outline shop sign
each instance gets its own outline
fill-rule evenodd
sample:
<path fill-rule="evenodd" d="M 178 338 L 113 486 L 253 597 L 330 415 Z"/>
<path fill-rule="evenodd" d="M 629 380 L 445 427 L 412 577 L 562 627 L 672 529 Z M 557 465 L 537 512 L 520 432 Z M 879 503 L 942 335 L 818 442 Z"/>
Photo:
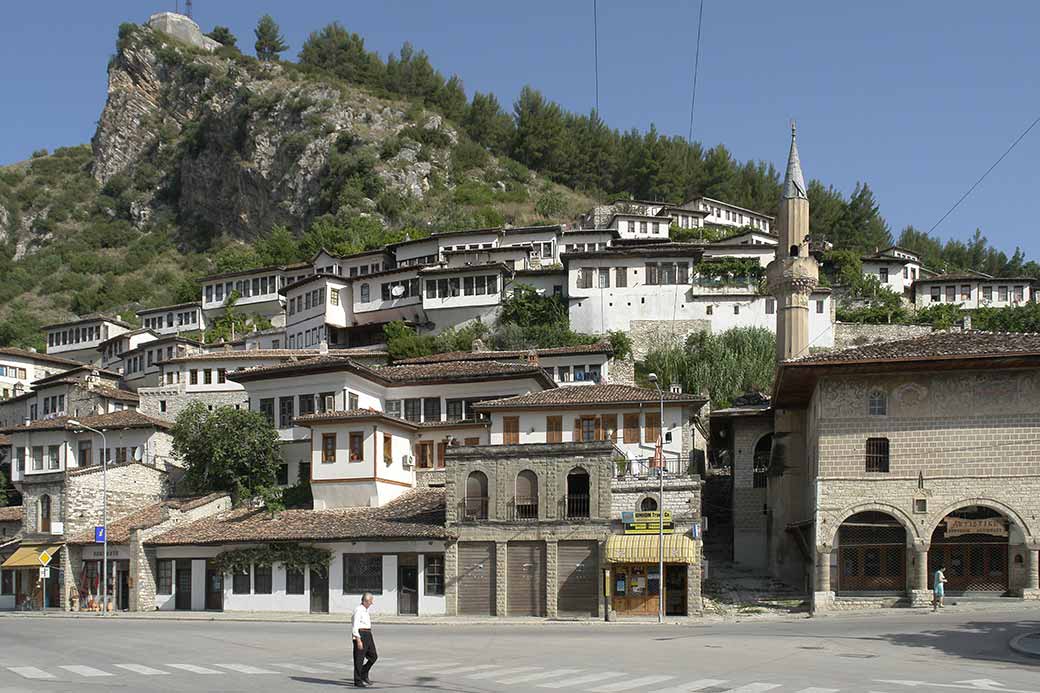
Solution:
<path fill-rule="evenodd" d="M 981 534 L 1008 537 L 1008 530 L 1002 518 L 969 519 L 952 517 L 946 517 L 945 537 L 949 538 L 972 534 Z"/>
<path fill-rule="evenodd" d="M 638 511 L 636 512 L 622 512 L 622 521 L 624 528 L 624 534 L 658 534 L 661 529 L 662 514 L 657 511 Z M 674 525 L 670 511 L 664 511 L 663 516 L 664 534 L 670 534 L 674 533 Z"/>
<path fill-rule="evenodd" d="M 129 551 L 123 545 L 116 545 L 108 544 L 108 556 L 109 560 L 129 559 Z M 83 552 L 84 557 L 101 560 L 104 555 L 104 550 L 100 545 L 95 548 L 85 548 Z"/>

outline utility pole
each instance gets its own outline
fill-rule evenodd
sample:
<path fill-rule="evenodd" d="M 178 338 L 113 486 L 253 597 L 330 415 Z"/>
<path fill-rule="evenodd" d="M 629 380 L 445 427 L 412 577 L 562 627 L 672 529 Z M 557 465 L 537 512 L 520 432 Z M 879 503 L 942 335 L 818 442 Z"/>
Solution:
<path fill-rule="evenodd" d="M 108 575 L 107 530 L 107 440 L 103 432 L 86 425 L 75 419 L 67 420 L 67 425 L 76 428 L 81 428 L 98 434 L 102 440 L 101 458 L 102 464 L 102 506 L 103 552 L 102 583 L 103 595 L 101 608 L 102 616 L 107 617 L 108 597 L 108 586 L 107 579 Z"/>
<path fill-rule="evenodd" d="M 663 447 L 664 404 L 663 393 L 655 373 L 650 373 L 647 379 L 655 385 L 658 392 L 660 401 L 658 436 L 656 443 L 655 455 L 658 460 L 659 490 L 658 504 L 659 524 L 659 553 L 658 620 L 659 624 L 664 622 L 664 571 L 663 548 L 664 524 L 663 518 L 664 514 L 663 492 L 664 486 L 665 461 Z"/>

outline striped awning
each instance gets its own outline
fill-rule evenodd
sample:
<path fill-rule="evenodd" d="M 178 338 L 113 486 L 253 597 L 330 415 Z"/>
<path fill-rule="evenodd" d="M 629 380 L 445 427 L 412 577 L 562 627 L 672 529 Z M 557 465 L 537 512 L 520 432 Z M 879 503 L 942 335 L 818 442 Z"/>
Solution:
<path fill-rule="evenodd" d="M 6 559 L 0 567 L 5 568 L 30 568 L 41 567 L 45 565 L 40 559 L 41 554 L 45 551 L 52 559 L 60 548 L 60 545 L 37 545 L 35 546 L 23 546 L 17 549 L 11 556 Z"/>
<path fill-rule="evenodd" d="M 608 538 L 606 548 L 606 561 L 612 563 L 656 563 L 660 561 L 659 545 L 660 537 L 656 535 L 613 535 Z M 663 550 L 664 562 L 692 564 L 699 562 L 698 544 L 682 533 L 663 536 Z"/>

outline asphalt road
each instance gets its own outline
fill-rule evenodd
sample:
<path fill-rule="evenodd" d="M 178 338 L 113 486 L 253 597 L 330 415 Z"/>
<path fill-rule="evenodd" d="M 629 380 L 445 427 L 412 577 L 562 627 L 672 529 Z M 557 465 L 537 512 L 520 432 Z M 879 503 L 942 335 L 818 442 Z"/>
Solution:
<path fill-rule="evenodd" d="M 576 624 L 378 625 L 374 627 L 381 658 L 371 674 L 377 691 L 454 691 L 505 693 L 558 690 L 600 693 L 701 691 L 705 693 L 913 693 L 917 691 L 992 691 L 1040 693 L 1040 661 L 1012 653 L 1006 644 L 1014 635 L 1040 629 L 1040 609 L 1002 607 L 987 612 L 888 612 L 784 621 L 668 626 L 624 624 Z M 352 686 L 345 624 L 196 622 L 117 619 L 5 618 L 0 619 L 0 692 L 29 691 L 329 691 Z"/>

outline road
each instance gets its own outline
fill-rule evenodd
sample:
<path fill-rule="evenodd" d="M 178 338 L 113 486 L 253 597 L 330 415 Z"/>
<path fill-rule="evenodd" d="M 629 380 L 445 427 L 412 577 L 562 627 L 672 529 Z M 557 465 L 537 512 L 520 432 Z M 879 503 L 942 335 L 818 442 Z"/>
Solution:
<path fill-rule="evenodd" d="M 559 690 L 598 693 L 701 691 L 705 693 L 891 693 L 993 691 L 1040 693 L 1040 661 L 1015 654 L 1006 645 L 1012 636 L 1040 628 L 1040 609 L 998 607 L 991 611 L 930 613 L 905 611 L 780 621 L 672 625 L 551 623 L 547 624 L 374 625 L 381 657 L 372 674 L 376 690 L 512 693 Z M 0 692 L 31 691 L 326 691 L 352 686 L 346 643 L 346 626 L 327 623 L 287 623 L 199 622 L 123 619 L 4 618 L 0 620 Z"/>

